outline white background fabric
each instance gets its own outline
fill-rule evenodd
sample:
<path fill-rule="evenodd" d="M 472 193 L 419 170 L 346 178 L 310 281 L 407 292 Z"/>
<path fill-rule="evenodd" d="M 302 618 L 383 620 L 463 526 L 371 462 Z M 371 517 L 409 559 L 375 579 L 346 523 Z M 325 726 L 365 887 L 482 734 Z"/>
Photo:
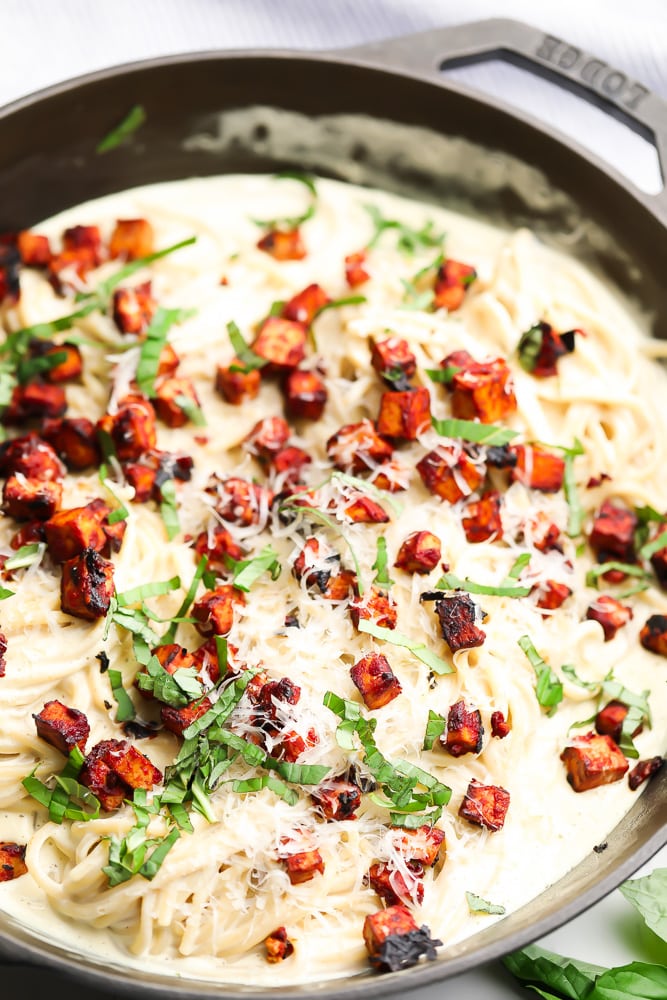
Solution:
<path fill-rule="evenodd" d="M 48 85 L 101 67 L 164 54 L 207 49 L 264 47 L 330 49 L 491 17 L 511 17 L 529 22 L 591 52 L 667 98 L 667 0 L 551 0 L 427 0 L 0 0 L 0 105 Z M 452 76 L 516 104 L 589 146 L 650 193 L 658 191 L 661 183 L 655 155 L 650 145 L 596 109 L 549 84 L 526 76 L 512 67 L 493 63 L 452 71 Z M 631 925 L 627 905 L 617 893 L 549 938 L 545 946 L 594 962 L 616 964 L 635 959 L 654 960 L 637 934 L 627 931 Z M 438 1000 L 445 993 L 460 1000 L 497 1000 L 528 995 L 516 987 L 500 966 L 489 966 L 437 987 L 403 993 L 399 1000 Z M 89 1000 L 109 1000 L 109 994 L 83 986 L 73 988 L 54 974 L 10 966 L 2 970 L 1 995 L 8 1000 L 44 995 L 85 997 Z M 649 865 L 667 865 L 667 848 Z"/>

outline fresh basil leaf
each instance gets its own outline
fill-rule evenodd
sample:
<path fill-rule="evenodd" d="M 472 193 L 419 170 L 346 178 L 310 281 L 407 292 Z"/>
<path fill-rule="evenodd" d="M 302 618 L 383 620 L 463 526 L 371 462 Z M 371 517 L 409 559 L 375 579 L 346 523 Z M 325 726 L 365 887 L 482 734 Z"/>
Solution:
<path fill-rule="evenodd" d="M 188 418 L 195 426 L 202 427 L 207 425 L 207 421 L 201 408 L 192 398 L 184 394 L 178 394 L 174 400 L 175 404 L 185 413 Z"/>
<path fill-rule="evenodd" d="M 466 891 L 465 894 L 470 912 L 474 914 L 479 913 L 483 913 L 493 915 L 502 915 L 506 913 L 506 908 L 501 905 L 492 903 L 473 893 Z"/>
<path fill-rule="evenodd" d="M 98 301 L 92 308 L 106 308 L 107 303 L 116 287 L 142 269 L 163 258 L 170 255 L 176 251 L 196 243 L 198 237 L 192 236 L 167 247 L 127 263 L 108 278 L 98 284 L 91 296 L 84 296 L 84 298 L 93 297 Z"/>
<path fill-rule="evenodd" d="M 130 697 L 123 684 L 122 674 L 119 670 L 109 669 L 108 674 L 113 696 L 117 703 L 116 722 L 124 722 L 135 718 L 136 712 L 134 705 Z"/>
<path fill-rule="evenodd" d="M 524 982 L 539 983 L 558 991 L 570 1000 L 580 1000 L 589 996 L 598 976 L 607 970 L 602 967 L 559 955 L 534 944 L 503 958 L 503 964 L 516 978 Z"/>
<path fill-rule="evenodd" d="M 450 385 L 454 376 L 462 370 L 460 367 L 450 365 L 444 368 L 430 369 L 425 369 L 425 372 L 431 381 L 440 384 Z"/>
<path fill-rule="evenodd" d="M 461 578 L 451 573 L 445 573 L 438 581 L 435 586 L 435 590 L 462 590 L 469 593 L 493 596 L 505 596 L 515 598 L 526 597 L 531 591 L 531 586 L 520 586 L 513 582 L 496 585 L 490 585 L 480 584 L 467 578 Z"/>
<path fill-rule="evenodd" d="M 561 668 L 562 672 L 568 676 L 575 684 L 590 691 L 597 692 L 601 689 L 601 682 L 592 682 L 586 681 L 579 677 L 574 666 L 570 664 L 564 664 Z"/>
<path fill-rule="evenodd" d="M 176 576 L 166 581 L 146 583 L 116 595 L 116 599 L 119 607 L 127 607 L 141 602 L 148 598 L 155 596 L 164 595 L 173 591 L 181 587 L 180 577 Z"/>
<path fill-rule="evenodd" d="M 627 881 L 619 887 L 621 893 L 636 909 L 640 914 L 649 928 L 664 941 L 667 942 L 667 868 L 660 868 L 652 871 L 649 875 Z"/>
<path fill-rule="evenodd" d="M 623 572 L 627 576 L 644 578 L 648 575 L 640 566 L 616 561 L 610 561 L 598 564 L 590 569 L 586 575 L 586 586 L 598 587 L 598 582 L 600 577 L 611 571 Z"/>
<path fill-rule="evenodd" d="M 235 322 L 231 321 L 227 325 L 227 329 L 231 345 L 234 350 L 236 356 L 241 364 L 239 365 L 233 364 L 230 370 L 245 373 L 262 368 L 268 364 L 268 360 L 255 353 L 245 340 L 240 330 Z"/>
<path fill-rule="evenodd" d="M 284 779 L 292 783 L 304 785 L 316 785 L 322 782 L 330 772 L 331 768 L 325 765 L 307 765 L 275 760 L 269 757 L 264 766 L 269 766 Z"/>
<path fill-rule="evenodd" d="M 377 625 L 368 619 L 361 619 L 357 629 L 399 647 L 407 648 L 418 659 L 426 665 L 436 674 L 442 675 L 455 672 L 455 668 L 432 651 L 423 643 L 412 639 L 397 630 L 388 629 Z"/>
<path fill-rule="evenodd" d="M 422 748 L 424 750 L 431 750 L 435 742 L 440 738 L 447 728 L 447 720 L 442 716 L 430 709 L 428 715 L 428 720 Z"/>
<path fill-rule="evenodd" d="M 162 865 L 167 855 L 181 835 L 179 829 L 174 827 L 167 836 L 160 841 L 139 869 L 139 874 L 146 879 L 150 881 L 154 878 Z"/>
<path fill-rule="evenodd" d="M 537 324 L 522 334 L 517 349 L 518 359 L 522 368 L 529 373 L 534 372 L 542 346 L 544 334 L 542 324 Z"/>
<path fill-rule="evenodd" d="M 619 682 L 607 677 L 602 683 L 602 692 L 604 696 L 610 700 L 616 700 L 621 702 L 627 706 L 635 708 L 639 710 L 641 714 L 641 720 L 647 724 L 650 728 L 652 724 L 651 710 L 648 702 L 649 690 L 645 690 L 638 694 L 627 688 Z"/>
<path fill-rule="evenodd" d="M 588 1000 L 645 1000 L 663 1000 L 667 995 L 667 968 L 663 965 L 651 965 L 640 962 L 633 962 L 625 966 L 605 970 L 598 978 L 593 989 L 588 996 Z"/>
<path fill-rule="evenodd" d="M 199 584 L 206 572 L 208 561 L 207 555 L 202 555 L 199 560 L 192 580 L 185 596 L 170 627 L 164 635 L 158 642 L 159 645 L 173 643 L 176 633 L 179 620 L 184 620 L 195 598 Z"/>
<path fill-rule="evenodd" d="M 161 353 L 166 343 L 168 334 L 172 326 L 185 320 L 194 314 L 194 310 L 180 309 L 166 309 L 162 307 L 158 307 L 145 333 L 145 338 L 141 343 L 136 375 L 136 382 L 141 392 L 149 397 L 155 396 L 155 382 L 158 372 Z"/>
<path fill-rule="evenodd" d="M 173 479 L 168 479 L 160 485 L 160 493 L 161 497 L 160 508 L 160 512 L 167 534 L 168 540 L 172 540 L 181 532 L 176 495 L 175 483 Z"/>
<path fill-rule="evenodd" d="M 290 805 L 295 806 L 299 800 L 299 795 L 294 789 L 290 788 L 283 782 L 273 774 L 268 774 L 241 781 L 239 780 L 233 782 L 232 787 L 233 791 L 239 793 L 255 792 L 267 788 Z"/>
<path fill-rule="evenodd" d="M 363 206 L 370 216 L 374 229 L 373 235 L 367 245 L 369 249 L 373 248 L 379 241 L 384 232 L 388 230 L 394 230 L 397 236 L 396 247 L 402 252 L 408 255 L 413 255 L 419 250 L 435 247 L 440 247 L 444 242 L 445 234 L 434 231 L 434 224 L 432 220 L 428 220 L 419 230 L 397 220 L 385 218 L 378 206 L 367 204 Z"/>
<path fill-rule="evenodd" d="M 102 154 L 116 148 L 120 145 L 131 135 L 139 129 L 146 119 L 146 113 L 141 103 L 133 106 L 120 123 L 105 136 L 96 146 L 96 153 Z"/>
<path fill-rule="evenodd" d="M 393 585 L 394 581 L 389 577 L 388 568 L 388 557 L 386 541 L 384 537 L 380 536 L 377 540 L 377 548 L 376 559 L 372 566 L 376 573 L 373 582 L 382 587 L 388 588 Z"/>
<path fill-rule="evenodd" d="M 279 561 L 279 555 L 270 544 L 262 549 L 258 556 L 251 559 L 237 561 L 230 558 L 228 563 L 233 571 L 233 586 L 244 592 L 249 592 L 254 583 L 266 572 L 270 572 L 272 581 L 277 580 L 280 575 L 282 567 Z"/>
<path fill-rule="evenodd" d="M 432 416 L 431 421 L 433 427 L 439 435 L 451 438 L 460 438 L 464 440 L 489 446 L 501 446 L 507 444 L 518 436 L 518 432 L 498 426 L 472 421 L 452 418 L 438 419 Z"/>
<path fill-rule="evenodd" d="M 203 732 L 213 725 L 220 726 L 229 717 L 241 698 L 247 686 L 257 671 L 246 670 L 236 678 L 229 686 L 224 689 L 215 703 L 207 712 L 185 729 L 183 735 L 185 739 L 189 740 Z"/>
<path fill-rule="evenodd" d="M 253 219 L 254 224 L 262 228 L 271 230 L 279 228 L 290 230 L 297 228 L 314 216 L 316 210 L 318 194 L 313 176 L 294 171 L 283 171 L 275 175 L 275 179 L 281 180 L 285 179 L 297 181 L 307 188 L 311 196 L 311 200 L 306 210 L 300 215 L 289 217 L 281 217 L 265 220 Z"/>
<path fill-rule="evenodd" d="M 0 601 L 7 599 L 10 597 L 15 595 L 15 591 L 13 591 L 7 588 L 0 586 Z"/>
<path fill-rule="evenodd" d="M 528 659 L 536 674 L 536 695 L 538 702 L 541 706 L 549 709 L 547 714 L 552 716 L 563 699 L 563 685 L 551 668 L 540 656 L 528 635 L 524 635 L 518 640 L 518 644 Z"/>
<path fill-rule="evenodd" d="M 129 515 L 128 509 L 118 495 L 113 486 L 111 481 L 108 477 L 108 468 L 104 461 L 99 470 L 99 478 L 101 483 L 111 496 L 116 503 L 116 508 L 111 511 L 108 517 L 108 523 L 112 525 L 121 521 L 126 520 Z"/>
<path fill-rule="evenodd" d="M 37 376 L 45 373 L 51 370 L 67 360 L 68 354 L 63 350 L 49 354 L 35 357 L 21 358 L 16 368 L 16 375 L 20 384 L 24 385 Z"/>
<path fill-rule="evenodd" d="M 46 543 L 41 542 L 24 545 L 20 547 L 13 556 L 4 563 L 4 570 L 12 570 L 29 566 L 40 562 L 46 549 Z"/>
<path fill-rule="evenodd" d="M 650 559 L 654 554 L 667 546 L 667 531 L 663 531 L 653 540 L 643 545 L 639 551 L 639 555 L 644 559 Z"/>

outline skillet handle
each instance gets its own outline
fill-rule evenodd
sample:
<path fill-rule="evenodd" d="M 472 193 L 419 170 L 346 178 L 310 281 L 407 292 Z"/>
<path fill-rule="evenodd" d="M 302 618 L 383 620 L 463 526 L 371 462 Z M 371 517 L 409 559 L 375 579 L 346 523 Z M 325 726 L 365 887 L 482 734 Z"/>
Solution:
<path fill-rule="evenodd" d="M 667 101 L 630 77 L 589 53 L 557 37 L 513 19 L 494 18 L 372 43 L 346 51 L 351 55 L 399 70 L 403 69 L 424 76 L 437 76 L 444 69 L 500 58 L 547 79 L 582 97 L 622 122 L 653 144 L 658 152 L 664 189 L 656 196 L 642 196 L 660 204 L 664 213 L 667 209 Z"/>

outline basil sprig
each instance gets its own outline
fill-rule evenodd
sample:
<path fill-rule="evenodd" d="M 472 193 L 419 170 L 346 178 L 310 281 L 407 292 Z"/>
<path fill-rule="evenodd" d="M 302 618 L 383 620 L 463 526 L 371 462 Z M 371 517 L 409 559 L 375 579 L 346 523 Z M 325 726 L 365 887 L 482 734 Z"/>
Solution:
<path fill-rule="evenodd" d="M 382 627 L 367 619 L 360 619 L 358 626 L 359 631 L 364 632 L 398 647 L 407 648 L 414 656 L 428 667 L 435 674 L 442 675 L 455 672 L 455 668 L 432 651 L 422 642 L 414 640 L 397 630 Z"/>
<path fill-rule="evenodd" d="M 563 685 L 549 665 L 542 659 L 528 635 L 524 635 L 518 640 L 518 644 L 528 659 L 536 674 L 536 687 L 535 691 L 538 702 L 541 706 L 548 709 L 547 715 L 552 716 L 563 699 Z"/>
<path fill-rule="evenodd" d="M 490 446 L 504 446 L 519 436 L 517 431 L 495 425 L 455 418 L 439 419 L 432 416 L 431 421 L 433 427 L 439 435 L 450 438 L 459 438 L 474 443 Z"/>
<path fill-rule="evenodd" d="M 56 775 L 54 787 L 50 787 L 35 777 L 36 768 L 22 780 L 22 784 L 30 796 L 48 809 L 50 821 L 61 824 L 64 819 L 76 821 L 89 821 L 99 818 L 101 804 L 91 791 L 77 781 L 84 762 L 84 755 L 76 745 L 70 752 L 66 765 L 60 774 Z"/>
<path fill-rule="evenodd" d="M 407 255 L 414 255 L 417 251 L 434 247 L 441 247 L 445 238 L 445 232 L 436 232 L 433 220 L 427 220 L 420 229 L 416 229 L 398 220 L 385 217 L 377 206 L 372 204 L 364 204 L 364 208 L 370 216 L 374 231 L 367 245 L 368 250 L 376 246 L 383 234 L 387 231 L 394 231 L 396 235 L 396 247 L 403 253 Z"/>

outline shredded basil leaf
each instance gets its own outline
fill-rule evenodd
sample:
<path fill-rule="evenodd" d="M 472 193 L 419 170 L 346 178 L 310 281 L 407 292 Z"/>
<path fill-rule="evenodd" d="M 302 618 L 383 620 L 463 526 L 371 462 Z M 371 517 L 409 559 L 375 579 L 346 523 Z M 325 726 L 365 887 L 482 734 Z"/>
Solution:
<path fill-rule="evenodd" d="M 136 375 L 136 381 L 141 392 L 149 397 L 155 396 L 155 381 L 158 371 L 161 353 L 167 340 L 168 332 L 174 324 L 180 323 L 194 314 L 194 310 L 178 309 L 166 309 L 162 307 L 158 307 L 146 331 L 145 338 L 141 343 Z"/>
<path fill-rule="evenodd" d="M 517 351 L 519 362 L 522 368 L 529 373 L 533 372 L 536 366 L 538 357 L 541 350 L 544 336 L 541 324 L 537 324 L 522 334 L 518 344 Z"/>
<path fill-rule="evenodd" d="M 227 325 L 227 329 L 230 341 L 236 356 L 241 364 L 233 364 L 229 370 L 236 371 L 246 374 L 254 370 L 260 369 L 267 365 L 269 361 L 255 353 L 245 340 L 238 326 L 234 321 L 230 321 Z"/>
<path fill-rule="evenodd" d="M 136 711 L 134 705 L 128 693 L 124 687 L 121 671 L 109 668 L 108 675 L 113 696 L 117 703 L 116 722 L 123 722 L 136 718 Z"/>
<path fill-rule="evenodd" d="M 413 640 L 396 630 L 389 629 L 379 626 L 367 619 L 360 619 L 358 627 L 359 631 L 364 632 L 397 646 L 407 648 L 415 657 L 426 665 L 435 674 L 442 675 L 455 672 L 455 668 L 432 651 L 424 643 Z"/>
<path fill-rule="evenodd" d="M 552 716 L 563 699 L 563 685 L 551 668 L 540 656 L 528 635 L 524 635 L 518 640 L 518 644 L 528 659 L 536 674 L 537 681 L 536 688 L 536 696 L 539 704 L 548 709 L 547 715 Z"/>
<path fill-rule="evenodd" d="M 377 540 L 376 559 L 372 566 L 376 573 L 373 582 L 382 587 L 388 588 L 393 585 L 394 581 L 389 577 L 388 566 L 388 557 L 386 539 L 380 535 Z"/>
<path fill-rule="evenodd" d="M 469 910 L 472 914 L 481 913 L 496 915 L 502 915 L 507 912 L 504 906 L 492 903 L 473 893 L 466 891 L 465 895 Z"/>
<path fill-rule="evenodd" d="M 435 586 L 436 590 L 446 589 L 451 590 L 462 590 L 469 593 L 493 596 L 505 596 L 515 598 L 527 597 L 532 588 L 528 586 L 520 586 L 513 582 L 490 585 L 480 584 L 467 578 L 460 578 L 452 573 L 445 573 L 438 581 Z"/>
<path fill-rule="evenodd" d="M 169 479 L 161 484 L 160 489 L 161 498 L 160 507 L 160 513 L 166 530 L 167 536 L 170 541 L 180 533 L 180 523 L 178 513 L 175 484 L 173 479 Z"/>
<path fill-rule="evenodd" d="M 0 586 L 0 601 L 7 599 L 10 597 L 15 595 L 15 591 L 13 591 L 7 588 Z"/>
<path fill-rule="evenodd" d="M 423 750 L 432 750 L 434 744 L 443 734 L 446 730 L 447 726 L 447 720 L 442 716 L 430 709 L 428 715 L 428 720 L 422 747 Z"/>
<path fill-rule="evenodd" d="M 650 559 L 654 554 L 667 546 L 667 531 L 663 531 L 653 540 L 643 545 L 639 551 L 640 556 L 645 559 Z"/>
<path fill-rule="evenodd" d="M 376 205 L 368 204 L 363 206 L 370 216 L 374 229 L 373 235 L 367 245 L 369 249 L 373 248 L 379 241 L 384 232 L 388 230 L 394 230 L 397 236 L 396 245 L 399 250 L 407 255 L 413 255 L 419 250 L 442 246 L 446 234 L 434 231 L 434 224 L 432 220 L 428 220 L 419 230 L 413 228 L 406 224 L 394 219 L 388 219 L 383 216 L 381 211 Z"/>
<path fill-rule="evenodd" d="M 192 398 L 184 394 L 180 394 L 175 397 L 174 401 L 185 414 L 188 418 L 195 426 L 202 427 L 207 425 L 207 421 L 201 408 Z"/>
<path fill-rule="evenodd" d="M 431 422 L 436 432 L 442 436 L 452 438 L 460 438 L 475 443 L 491 446 L 501 446 L 507 444 L 518 436 L 518 432 L 498 426 L 472 421 L 452 418 L 444 419 L 438 419 L 432 416 Z"/>
<path fill-rule="evenodd" d="M 40 542 L 25 545 L 19 548 L 14 555 L 4 563 L 4 570 L 12 570 L 29 566 L 40 562 L 46 549 L 46 543 Z"/>
<path fill-rule="evenodd" d="M 111 511 L 108 517 L 108 524 L 112 525 L 121 521 L 126 520 L 129 515 L 129 510 L 120 498 L 112 485 L 111 481 L 108 477 L 108 468 L 105 462 L 100 466 L 99 477 L 101 483 L 105 488 L 117 504 L 116 508 Z"/>
<path fill-rule="evenodd" d="M 252 219 L 255 225 L 264 229 L 272 230 L 277 228 L 289 230 L 296 229 L 315 215 L 317 205 L 318 193 L 313 177 L 296 171 L 283 171 L 275 175 L 275 179 L 287 179 L 296 181 L 304 185 L 308 190 L 311 196 L 311 200 L 305 212 L 298 216 L 286 217 L 279 217 L 266 220 Z"/>
<path fill-rule="evenodd" d="M 202 555 L 199 560 L 194 575 L 187 592 L 179 609 L 169 628 L 158 644 L 161 645 L 172 643 L 175 637 L 179 620 L 183 620 L 187 614 L 195 598 L 198 587 L 200 582 L 205 575 L 208 563 L 208 556 Z"/>
<path fill-rule="evenodd" d="M 181 587 L 180 577 L 176 576 L 166 581 L 146 583 L 116 595 L 116 599 L 120 607 L 127 607 L 141 602 L 147 598 L 163 595 L 171 592 Z"/>
<path fill-rule="evenodd" d="M 629 564 L 616 561 L 609 561 L 597 565 L 591 568 L 586 575 L 586 586 L 598 587 L 598 582 L 600 577 L 611 571 L 617 571 L 629 576 L 643 578 L 647 576 L 646 572 L 640 567 L 634 564 Z"/>
<path fill-rule="evenodd" d="M 258 556 L 247 560 L 238 560 L 228 559 L 228 564 L 233 571 L 233 586 L 244 592 L 249 592 L 252 586 L 265 572 L 270 572 L 272 581 L 278 580 L 282 568 L 277 553 L 270 544 L 262 549 Z"/>
<path fill-rule="evenodd" d="M 63 350 L 49 354 L 35 357 L 21 358 L 16 369 L 16 375 L 20 384 L 24 385 L 35 377 L 51 370 L 67 360 L 68 354 Z"/>
<path fill-rule="evenodd" d="M 451 365 L 444 368 L 430 369 L 425 369 L 425 372 L 429 379 L 435 383 L 441 384 L 450 385 L 454 376 L 462 370 L 460 367 Z"/>
<path fill-rule="evenodd" d="M 139 129 L 146 119 L 146 113 L 141 103 L 133 106 L 120 123 L 107 134 L 96 146 L 96 153 L 102 154 L 116 148 L 123 143 L 131 135 Z"/>

